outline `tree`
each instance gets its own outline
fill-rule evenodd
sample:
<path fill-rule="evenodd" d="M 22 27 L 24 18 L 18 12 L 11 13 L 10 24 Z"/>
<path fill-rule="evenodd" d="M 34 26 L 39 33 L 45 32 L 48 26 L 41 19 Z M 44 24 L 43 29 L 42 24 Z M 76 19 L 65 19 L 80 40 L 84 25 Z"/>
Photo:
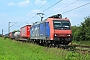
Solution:
<path fill-rule="evenodd" d="M 12 32 L 19 32 L 19 30 L 15 30 Z"/>
<path fill-rule="evenodd" d="M 87 17 L 83 19 L 85 19 L 84 23 L 83 21 L 80 26 L 72 26 L 73 39 L 74 40 L 80 41 L 81 40 L 90 40 L 90 16 Z"/>

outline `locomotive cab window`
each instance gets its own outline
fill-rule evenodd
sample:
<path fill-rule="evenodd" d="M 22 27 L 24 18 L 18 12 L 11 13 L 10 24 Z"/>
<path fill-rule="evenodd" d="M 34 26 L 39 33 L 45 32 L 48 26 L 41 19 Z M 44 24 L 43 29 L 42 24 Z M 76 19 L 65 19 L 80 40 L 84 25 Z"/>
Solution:
<path fill-rule="evenodd" d="M 69 21 L 61 20 L 54 20 L 53 23 L 54 29 L 66 30 L 70 30 L 70 22 Z"/>

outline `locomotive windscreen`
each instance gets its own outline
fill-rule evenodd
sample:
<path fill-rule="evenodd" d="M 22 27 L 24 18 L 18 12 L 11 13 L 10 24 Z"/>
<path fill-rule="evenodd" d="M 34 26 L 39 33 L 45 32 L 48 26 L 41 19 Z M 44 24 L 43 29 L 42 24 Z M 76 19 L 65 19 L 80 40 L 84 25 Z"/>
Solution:
<path fill-rule="evenodd" d="M 69 21 L 61 20 L 53 20 L 54 29 L 66 30 L 70 30 L 70 22 Z"/>

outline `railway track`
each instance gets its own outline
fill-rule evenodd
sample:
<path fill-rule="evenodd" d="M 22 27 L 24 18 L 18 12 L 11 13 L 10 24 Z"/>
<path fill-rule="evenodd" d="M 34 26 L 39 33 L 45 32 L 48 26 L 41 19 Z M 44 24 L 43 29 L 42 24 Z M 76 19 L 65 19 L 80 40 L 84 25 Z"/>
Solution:
<path fill-rule="evenodd" d="M 86 53 L 90 53 L 90 46 L 80 45 L 72 45 L 67 47 L 69 48 L 65 50 L 77 51 L 76 52 L 85 54 Z"/>
<path fill-rule="evenodd" d="M 52 45 L 48 46 L 45 47 L 51 47 L 49 48 L 54 47 L 61 48 L 68 51 L 74 51 L 80 53 L 90 53 L 90 46 L 80 45 L 74 45 L 76 44 L 72 45 L 63 45 L 59 44 L 61 45 L 57 45 L 53 46 L 55 45 L 51 46 Z M 35 44 L 39 45 L 36 42 Z M 40 43 L 41 46 L 43 46 L 45 45 L 41 45 Z M 23 42 L 28 42 L 26 41 L 25 41 Z M 33 42 L 32 41 L 32 43 L 33 43 Z"/>
<path fill-rule="evenodd" d="M 80 45 L 71 45 L 77 47 L 89 48 L 90 48 L 90 46 Z"/>
<path fill-rule="evenodd" d="M 55 47 L 60 48 L 64 50 L 76 52 L 84 54 L 89 53 L 90 53 L 90 46 L 78 45 L 60 45 Z"/>

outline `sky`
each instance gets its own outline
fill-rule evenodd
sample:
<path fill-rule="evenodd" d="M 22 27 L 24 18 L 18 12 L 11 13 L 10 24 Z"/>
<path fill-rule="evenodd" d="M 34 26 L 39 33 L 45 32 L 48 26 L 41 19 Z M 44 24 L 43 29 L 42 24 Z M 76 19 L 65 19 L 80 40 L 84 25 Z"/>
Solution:
<path fill-rule="evenodd" d="M 73 9 L 88 3 L 90 3 L 90 0 L 0 0 L 0 35 L 2 32 L 2 28 L 4 32 L 4 34 L 8 33 L 8 26 L 9 22 L 11 22 L 10 24 L 11 28 L 10 26 L 10 31 L 16 30 L 20 30 L 20 28 L 28 24 L 31 24 L 31 26 L 34 22 L 39 21 L 40 21 L 40 16 L 36 14 L 39 13 L 44 13 L 44 19 L 48 18 L 50 16 L 57 14 L 62 14 L 63 18 L 67 17 L 68 19 L 69 17 L 72 26 L 77 25 L 81 25 L 79 24 L 85 20 L 84 18 L 87 16 L 90 16 L 90 4 L 87 5 L 74 10 L 71 9 Z M 68 11 L 71 10 L 73 11 L 68 12 L 66 11 Z M 56 2 L 60 1 L 59 2 L 59 3 Z M 67 13 L 63 13 L 66 12 L 67 12 Z M 55 4 L 56 3 L 58 4 Z"/>

